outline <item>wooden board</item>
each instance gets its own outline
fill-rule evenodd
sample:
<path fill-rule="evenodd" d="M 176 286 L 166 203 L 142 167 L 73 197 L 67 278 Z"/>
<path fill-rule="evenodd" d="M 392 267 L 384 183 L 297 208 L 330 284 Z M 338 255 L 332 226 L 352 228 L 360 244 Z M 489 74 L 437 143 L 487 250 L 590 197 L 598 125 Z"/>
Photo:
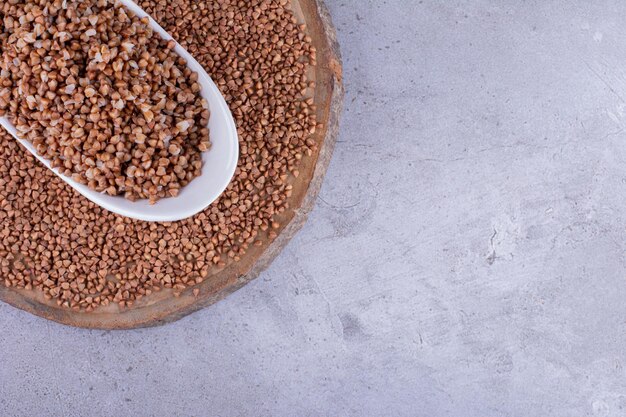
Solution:
<path fill-rule="evenodd" d="M 124 329 L 153 326 L 173 321 L 216 302 L 240 288 L 258 276 L 281 251 L 306 221 L 309 212 L 313 207 L 334 148 L 343 101 L 342 66 L 335 31 L 323 0 L 292 0 L 292 7 L 299 20 L 306 24 L 308 34 L 317 50 L 317 64 L 312 75 L 317 85 L 313 93 L 318 112 L 318 120 L 324 127 L 317 130 L 313 137 L 319 145 L 315 154 L 303 160 L 300 169 L 300 176 L 295 181 L 289 209 L 276 219 L 283 226 L 277 231 L 278 236 L 272 240 L 266 235 L 261 238 L 263 245 L 250 247 L 240 261 L 227 265 L 224 269 L 212 271 L 204 282 L 183 292 L 179 297 L 174 297 L 172 290 L 163 290 L 135 303 L 132 308 L 120 309 L 116 304 L 99 308 L 90 313 L 73 311 L 58 307 L 55 302 L 45 300 L 42 292 L 0 287 L 0 300 L 39 316 L 65 324 L 85 328 L 114 329 Z M 201 290 L 197 297 L 192 294 L 194 287 Z"/>

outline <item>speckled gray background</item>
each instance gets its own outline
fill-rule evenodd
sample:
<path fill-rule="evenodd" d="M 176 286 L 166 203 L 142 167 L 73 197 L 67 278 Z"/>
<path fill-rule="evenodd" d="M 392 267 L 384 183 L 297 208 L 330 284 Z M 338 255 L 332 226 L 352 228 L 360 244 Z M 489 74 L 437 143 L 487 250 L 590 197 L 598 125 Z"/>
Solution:
<path fill-rule="evenodd" d="M 626 11 L 626 1 L 569 1 L 327 0 L 338 30 L 344 58 L 347 97 L 340 137 L 320 198 L 307 226 L 258 280 L 216 305 L 168 326 L 138 331 L 110 332 L 71 329 L 0 304 L 0 416 L 258 416 L 565 417 L 626 415 Z"/>

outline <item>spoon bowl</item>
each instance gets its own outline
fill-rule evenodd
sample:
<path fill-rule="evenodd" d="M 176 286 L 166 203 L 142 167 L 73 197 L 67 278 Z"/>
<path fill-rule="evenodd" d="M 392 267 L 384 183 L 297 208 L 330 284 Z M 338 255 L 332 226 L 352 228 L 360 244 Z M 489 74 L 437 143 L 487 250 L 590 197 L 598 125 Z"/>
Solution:
<path fill-rule="evenodd" d="M 176 197 L 164 198 L 151 205 L 147 199 L 133 202 L 121 196 L 113 196 L 89 189 L 86 185 L 81 184 L 62 174 L 56 169 L 52 168 L 49 161 L 38 155 L 33 145 L 28 141 L 18 137 L 16 128 L 7 117 L 0 117 L 0 125 L 4 128 L 44 165 L 86 198 L 98 205 L 114 213 L 131 218 L 144 221 L 168 222 L 182 220 L 201 212 L 219 197 L 229 184 L 233 176 L 238 162 L 239 150 L 237 131 L 232 115 L 224 98 L 215 84 L 199 63 L 181 46 L 177 42 L 174 51 L 187 61 L 187 66 L 198 75 L 198 83 L 201 87 L 200 95 L 207 100 L 211 114 L 208 127 L 210 131 L 211 148 L 202 154 L 203 164 L 201 175 L 182 188 Z M 118 0 L 121 4 L 141 18 L 148 17 L 150 27 L 166 41 L 174 39 L 150 17 L 150 16 L 131 0 Z"/>

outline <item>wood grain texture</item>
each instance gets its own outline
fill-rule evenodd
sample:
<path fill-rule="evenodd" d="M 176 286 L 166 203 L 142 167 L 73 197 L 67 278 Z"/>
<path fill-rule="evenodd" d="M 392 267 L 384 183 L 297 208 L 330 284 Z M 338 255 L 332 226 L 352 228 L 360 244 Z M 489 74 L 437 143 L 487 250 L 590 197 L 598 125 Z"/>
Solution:
<path fill-rule="evenodd" d="M 317 50 L 317 64 L 311 75 L 316 82 L 314 98 L 318 111 L 318 121 L 324 126 L 313 134 L 318 145 L 317 152 L 302 161 L 299 178 L 294 181 L 294 190 L 289 209 L 276 219 L 281 225 L 277 237 L 271 240 L 267 234 L 260 236 L 264 245 L 251 247 L 239 262 L 232 263 L 221 269 L 212 270 L 202 284 L 186 289 L 176 298 L 171 290 L 165 289 L 135 303 L 132 308 L 121 309 L 116 305 L 109 305 L 89 313 L 73 311 L 58 307 L 55 303 L 44 299 L 43 292 L 0 287 L 0 300 L 36 315 L 68 325 L 86 328 L 109 329 L 126 329 L 159 325 L 177 320 L 191 313 L 214 303 L 232 293 L 254 279 L 266 268 L 304 224 L 310 211 L 313 207 L 334 149 L 343 102 L 342 64 L 334 27 L 323 0 L 292 0 L 292 7 L 299 20 L 306 24 L 308 34 Z M 197 297 L 192 292 L 194 288 L 201 290 Z"/>

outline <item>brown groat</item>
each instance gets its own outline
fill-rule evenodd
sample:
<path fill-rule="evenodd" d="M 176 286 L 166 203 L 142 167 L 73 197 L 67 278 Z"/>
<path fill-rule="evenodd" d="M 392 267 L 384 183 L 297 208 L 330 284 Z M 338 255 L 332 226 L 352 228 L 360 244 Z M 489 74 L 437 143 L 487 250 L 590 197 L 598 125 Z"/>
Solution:
<path fill-rule="evenodd" d="M 198 76 L 186 66 L 186 61 L 173 51 L 175 42 L 167 42 L 151 29 L 147 18 L 141 19 L 113 0 L 22 0 L 1 5 L 3 17 L 0 31 L 0 113 L 6 113 L 17 129 L 19 136 L 31 142 L 39 155 L 49 160 L 61 173 L 94 190 L 116 196 L 122 195 L 131 200 L 148 199 L 154 203 L 160 198 L 177 196 L 181 188 L 200 175 L 202 167 L 201 153 L 210 148 L 208 122 L 210 114 L 207 102 L 201 97 Z"/>
<path fill-rule="evenodd" d="M 6 286 L 42 291 L 46 297 L 67 308 L 89 310 L 114 302 L 129 307 L 138 299 L 164 287 L 180 291 L 203 281 L 212 267 L 238 261 L 249 246 L 257 243 L 259 236 L 278 226 L 274 216 L 289 207 L 293 180 L 303 159 L 310 155 L 315 145 L 311 137 L 316 128 L 315 110 L 306 90 L 313 86 L 306 76 L 307 69 L 315 63 L 315 51 L 304 31 L 297 23 L 286 0 L 208 0 L 186 1 L 145 0 L 139 3 L 201 63 L 222 91 L 236 120 L 240 142 L 240 161 L 234 179 L 221 198 L 203 212 L 189 219 L 174 223 L 145 223 L 114 215 L 90 203 L 41 165 L 8 134 L 0 132 L 0 274 Z M 0 13 L 7 7 L 4 1 Z"/>

